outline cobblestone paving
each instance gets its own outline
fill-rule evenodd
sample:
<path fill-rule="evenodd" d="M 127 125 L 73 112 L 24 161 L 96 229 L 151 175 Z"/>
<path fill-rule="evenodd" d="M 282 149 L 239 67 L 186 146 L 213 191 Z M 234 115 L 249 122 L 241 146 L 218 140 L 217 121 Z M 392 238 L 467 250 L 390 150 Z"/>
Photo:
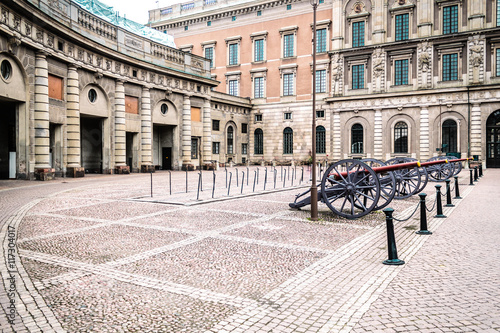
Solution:
<path fill-rule="evenodd" d="M 0 320 L 0 332 L 284 332 L 459 331 L 500 331 L 498 250 L 492 253 L 498 241 L 498 219 L 490 219 L 487 230 L 474 224 L 472 235 L 490 235 L 479 246 L 468 230 L 464 217 L 475 205 L 467 207 L 471 192 L 488 182 L 487 177 L 500 177 L 500 173 L 489 169 L 485 181 L 467 188 L 468 174 L 461 175 L 462 199 L 458 208 L 444 208 L 448 219 L 429 218 L 429 230 L 438 231 L 432 236 L 417 236 L 413 231 L 418 228 L 418 217 L 394 224 L 400 257 L 407 262 L 404 266 L 387 266 L 380 264 L 387 256 L 384 214 L 376 212 L 362 219 L 350 221 L 333 216 L 324 205 L 320 205 L 321 222 L 308 222 L 309 212 L 289 210 L 288 204 L 301 189 L 264 193 L 263 186 L 264 169 L 260 168 L 261 183 L 258 195 L 252 196 L 251 183 L 243 190 L 247 197 L 228 200 L 227 192 L 214 201 L 209 197 L 210 186 L 205 185 L 204 201 L 196 201 L 196 173 L 189 173 L 188 193 L 185 193 L 185 172 L 153 174 L 154 196 L 150 195 L 151 175 L 101 176 L 78 181 L 72 180 L 18 187 L 19 183 L 0 183 L 1 226 L 4 257 L 0 270 L 5 290 L 9 290 L 8 267 L 9 227 L 15 229 L 17 275 L 15 284 L 17 304 L 14 327 L 7 322 L 9 299 L 0 287 L 2 313 Z M 418 197 L 391 203 L 399 219 L 409 216 L 416 208 Z M 225 192 L 224 171 L 218 171 L 216 181 L 217 193 Z M 434 200 L 435 188 L 432 182 L 426 189 L 429 207 Z M 495 205 L 499 190 L 491 189 L 489 205 Z M 460 210 L 458 225 L 451 221 L 457 214 L 454 209 Z M 459 246 L 456 238 L 465 240 L 466 247 Z M 203 181 L 208 181 L 212 174 L 205 171 Z M 170 183 L 175 184 L 173 196 L 169 195 Z M 249 168 L 250 174 L 256 175 L 256 168 Z M 478 254 L 483 260 L 472 260 Z"/>

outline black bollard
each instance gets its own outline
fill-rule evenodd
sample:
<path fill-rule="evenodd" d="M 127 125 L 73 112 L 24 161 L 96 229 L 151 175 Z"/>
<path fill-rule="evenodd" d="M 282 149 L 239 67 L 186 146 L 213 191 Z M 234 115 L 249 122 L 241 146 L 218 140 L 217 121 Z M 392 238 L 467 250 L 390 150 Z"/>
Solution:
<path fill-rule="evenodd" d="M 228 192 L 228 197 L 230 194 L 230 190 L 232 179 L 232 172 L 228 173 L 230 174 L 229 177 Z"/>
<path fill-rule="evenodd" d="M 242 170 L 242 181 L 241 190 L 240 194 L 242 194 L 244 185 L 245 174 Z"/>
<path fill-rule="evenodd" d="M 453 198 L 456 199 L 463 199 L 460 196 L 459 187 L 458 176 L 454 176 L 455 182 L 455 195 L 457 195 Z"/>
<path fill-rule="evenodd" d="M 214 170 L 213 175 L 213 183 L 212 196 L 212 200 L 214 197 L 215 187 L 216 179 L 216 175 Z"/>
<path fill-rule="evenodd" d="M 274 170 L 274 190 L 276 187 L 277 173 L 276 167 Z"/>
<path fill-rule="evenodd" d="M 267 168 L 265 168 L 265 173 L 264 188 L 264 192 L 266 188 L 267 179 L 267 175 L 268 173 L 267 172 Z"/>
<path fill-rule="evenodd" d="M 383 264 L 390 265 L 401 265 L 406 263 L 398 258 L 396 245 L 394 232 L 393 217 L 392 215 L 394 211 L 392 208 L 387 208 L 383 210 L 386 216 L 387 235 L 388 247 L 388 259 L 382 262 Z"/>
<path fill-rule="evenodd" d="M 441 185 L 436 185 L 435 187 L 437 191 L 436 192 L 436 201 L 437 211 L 437 215 L 435 215 L 435 218 L 446 218 L 445 214 L 444 216 L 443 214 L 441 196 L 441 190 L 440 192 Z"/>
<path fill-rule="evenodd" d="M 259 175 L 260 171 L 258 167 L 257 168 L 257 186 L 259 182 Z"/>
<path fill-rule="evenodd" d="M 172 193 L 172 187 L 171 176 L 171 172 L 169 169 L 169 182 L 170 196 Z"/>
<path fill-rule="evenodd" d="M 228 173 L 227 168 L 225 168 L 226 182 L 226 186 L 225 186 L 227 189 L 228 185 Z"/>
<path fill-rule="evenodd" d="M 153 197 L 153 182 L 152 171 L 150 172 L 151 178 L 151 197 Z"/>
<path fill-rule="evenodd" d="M 253 192 L 255 192 L 256 179 L 257 175 L 257 171 L 255 169 L 254 174 L 254 181 L 253 188 Z"/>
<path fill-rule="evenodd" d="M 483 175 L 483 171 L 482 164 L 480 164 L 479 167 L 479 177 L 482 177 Z"/>
<path fill-rule="evenodd" d="M 468 169 L 470 170 L 470 182 L 469 186 L 474 186 L 473 179 L 473 171 L 472 169 Z"/>
<path fill-rule="evenodd" d="M 187 166 L 186 169 L 186 194 L 188 191 L 188 175 Z"/>
<path fill-rule="evenodd" d="M 288 180 L 290 180 L 290 166 L 287 167 L 288 173 Z"/>
<path fill-rule="evenodd" d="M 239 187 L 239 176 L 238 175 L 239 173 L 237 168 L 235 168 L 236 177 L 237 187 Z"/>
<path fill-rule="evenodd" d="M 476 183 L 479 179 L 478 178 L 478 170 L 477 166 L 475 167 L 474 168 L 474 180 Z"/>
<path fill-rule="evenodd" d="M 283 188 L 285 188 L 286 184 L 285 186 L 286 182 L 286 179 L 287 171 L 285 168 L 284 173 L 283 184 Z"/>
<path fill-rule="evenodd" d="M 197 200 L 196 198 L 197 202 L 199 199 L 199 195 L 201 184 L 201 179 L 202 177 L 201 170 L 199 174 L 199 179 L 197 193 Z"/>
<path fill-rule="evenodd" d="M 445 206 L 446 207 L 452 207 L 456 206 L 452 204 L 451 194 L 450 183 L 450 179 L 447 179 L 445 180 L 446 184 L 446 192 L 447 202 Z"/>
<path fill-rule="evenodd" d="M 292 168 L 292 174 L 291 185 L 293 188 L 294 177 L 295 173 L 294 175 L 295 170 L 296 169 Z"/>
<path fill-rule="evenodd" d="M 299 185 L 302 183 L 304 174 L 304 167 L 301 167 L 301 177 L 299 181 Z"/>
<path fill-rule="evenodd" d="M 422 193 L 418 194 L 420 198 L 420 230 L 415 233 L 423 235 L 429 235 L 433 233 L 429 231 L 428 231 L 426 212 L 426 205 L 425 200 L 427 195 L 425 193 Z"/>
<path fill-rule="evenodd" d="M 202 169 L 200 166 L 200 172 L 201 184 L 201 188 L 200 186 L 202 193 L 203 191 L 203 178 L 202 173 Z"/>
<path fill-rule="evenodd" d="M 247 173 L 247 187 L 249 184 L 249 169 L 250 168 L 246 167 L 247 171 L 246 175 Z"/>

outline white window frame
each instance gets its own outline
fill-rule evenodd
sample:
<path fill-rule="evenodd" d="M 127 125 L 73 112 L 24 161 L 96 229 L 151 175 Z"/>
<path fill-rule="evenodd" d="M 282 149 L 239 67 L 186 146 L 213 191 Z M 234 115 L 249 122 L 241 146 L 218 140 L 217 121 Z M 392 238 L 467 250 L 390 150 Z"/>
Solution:
<path fill-rule="evenodd" d="M 258 69 L 254 69 L 250 70 L 252 86 L 252 95 L 255 100 L 255 93 L 254 78 L 260 77 L 263 78 L 263 96 L 257 99 L 265 99 L 267 96 L 266 88 L 267 84 L 267 68 L 256 68 Z"/>
<path fill-rule="evenodd" d="M 330 68 L 330 61 L 329 59 L 327 60 L 320 60 L 316 62 L 316 71 L 323 70 L 327 71 L 326 72 L 325 78 L 326 82 L 325 83 L 325 87 L 326 91 L 321 93 L 317 91 L 315 92 L 318 94 L 325 94 L 329 93 L 330 85 L 330 80 L 331 82 L 329 70 Z M 314 64 L 310 63 L 311 81 L 311 90 L 312 92 L 313 82 L 312 75 L 314 75 L 313 70 L 313 65 Z"/>
<path fill-rule="evenodd" d="M 241 64 L 241 43 L 242 37 L 240 36 L 232 36 L 234 37 L 229 37 L 225 39 L 226 47 L 226 60 L 227 58 L 226 65 L 227 67 L 231 67 L 240 66 Z M 231 44 L 236 44 L 238 45 L 237 56 L 238 59 L 237 64 L 230 64 L 230 52 L 229 52 Z"/>
<path fill-rule="evenodd" d="M 413 64 L 413 55 L 412 50 L 410 53 L 406 50 L 398 52 L 392 52 L 389 57 L 390 57 L 391 67 L 391 88 L 393 88 L 413 86 L 412 71 L 413 67 L 412 62 Z M 408 85 L 396 85 L 396 67 L 395 65 L 397 60 L 408 60 Z"/>
<path fill-rule="evenodd" d="M 439 30 L 438 34 L 443 35 L 444 22 L 443 15 L 443 7 L 446 7 L 456 5 L 458 6 L 458 22 L 457 33 L 459 33 L 463 31 L 462 26 L 462 11 L 463 1 L 461 0 L 450 0 L 446 1 L 443 0 L 439 1 L 435 1 L 438 6 L 438 16 L 439 26 L 438 24 Z"/>
<path fill-rule="evenodd" d="M 322 52 L 316 54 L 322 54 L 327 53 L 330 49 L 330 32 L 331 20 L 324 20 L 316 23 L 316 31 L 323 29 L 326 29 L 326 51 Z M 313 30 L 313 24 L 311 24 L 311 41 L 314 37 Z M 313 50 L 314 45 L 312 45 L 311 48 L 311 52 L 312 54 Z"/>
<path fill-rule="evenodd" d="M 286 27 L 279 30 L 281 38 L 280 40 L 281 48 L 281 59 L 292 59 L 297 57 L 297 36 L 298 26 L 289 26 L 291 27 Z M 284 55 L 284 36 L 287 35 L 291 35 L 289 34 L 293 34 L 293 55 L 285 58 Z"/>
<path fill-rule="evenodd" d="M 279 67 L 280 75 L 280 94 L 281 98 L 285 98 L 296 97 L 297 93 L 297 64 L 292 64 L 288 65 L 284 65 Z M 293 94 L 291 95 L 284 96 L 284 75 L 286 74 L 293 74 Z"/>
<path fill-rule="evenodd" d="M 209 41 L 207 41 L 202 43 L 201 42 L 203 58 L 205 55 L 205 49 L 208 48 L 212 47 L 213 48 L 213 52 L 212 67 L 210 68 L 216 68 L 216 45 L 217 41 L 213 40 Z"/>
<path fill-rule="evenodd" d="M 437 51 L 438 55 L 438 71 L 439 75 L 438 84 L 451 84 L 456 85 L 457 82 L 461 82 L 463 79 L 462 66 L 462 62 L 464 43 L 454 43 L 441 45 L 436 46 Z M 457 80 L 447 81 L 443 81 L 443 55 L 448 54 L 453 54 L 458 53 L 457 62 Z"/>
<path fill-rule="evenodd" d="M 368 85 L 367 81 L 369 73 L 368 72 L 368 67 L 367 67 L 369 59 L 369 56 L 364 56 L 361 58 L 354 57 L 352 58 L 348 58 L 347 60 L 347 64 L 348 86 L 348 91 L 353 92 L 367 92 L 368 90 Z M 363 88 L 359 89 L 353 89 L 352 70 L 352 66 L 356 66 L 354 65 L 364 65 L 364 81 Z"/>
<path fill-rule="evenodd" d="M 346 47 L 353 48 L 353 31 L 352 27 L 353 23 L 364 21 L 364 46 L 370 45 L 368 38 L 368 32 L 370 12 L 368 12 L 364 3 L 362 2 L 355 2 L 352 8 L 346 9 L 346 11 L 349 10 L 349 13 L 346 19 L 347 19 L 348 27 L 346 33 L 346 39 L 350 42 L 346 43 Z M 357 46 L 358 48 L 363 46 Z"/>
<path fill-rule="evenodd" d="M 408 14 L 408 40 L 414 38 L 413 33 L 413 19 L 415 4 L 398 5 L 398 3 L 396 0 L 394 7 L 390 9 L 393 31 L 391 33 L 391 39 L 388 41 L 396 41 L 396 16 L 403 14 Z M 403 42 L 406 40 L 398 41 L 399 42 Z"/>
<path fill-rule="evenodd" d="M 252 46 L 252 63 L 255 64 L 265 63 L 267 60 L 267 40 L 268 32 L 266 31 L 262 31 L 260 32 L 253 33 L 250 35 Z M 262 38 L 263 42 L 263 60 L 261 61 L 255 61 L 255 46 L 254 42 L 257 40 L 261 40 Z"/>
<path fill-rule="evenodd" d="M 397 117 L 391 124 L 391 153 L 390 151 L 391 156 L 411 156 L 412 152 L 412 127 L 410 122 L 406 119 Z M 394 133 L 395 125 L 400 122 L 404 122 L 407 126 L 408 132 L 407 138 L 408 146 L 408 152 L 406 153 L 395 153 L 395 137 Z"/>
<path fill-rule="evenodd" d="M 497 71 L 500 74 L 500 68 L 497 68 L 496 57 L 497 50 L 499 53 L 500 51 L 500 39 L 494 39 L 496 40 L 491 40 L 491 65 L 492 63 L 491 70 L 491 77 L 494 78 L 500 78 L 500 75 L 497 75 Z"/>
<path fill-rule="evenodd" d="M 237 86 L 238 94 L 232 96 L 240 96 L 241 90 L 240 92 L 241 75 L 241 71 L 236 71 L 234 72 L 227 72 L 225 73 L 226 81 L 226 92 L 228 95 L 230 90 L 229 87 L 229 82 L 232 81 L 237 81 Z"/>

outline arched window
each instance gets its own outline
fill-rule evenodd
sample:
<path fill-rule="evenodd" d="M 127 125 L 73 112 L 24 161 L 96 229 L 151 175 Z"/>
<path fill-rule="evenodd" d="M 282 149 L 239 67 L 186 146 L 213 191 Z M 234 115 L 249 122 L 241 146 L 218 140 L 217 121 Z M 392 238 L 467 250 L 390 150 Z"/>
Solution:
<path fill-rule="evenodd" d="M 404 122 L 399 122 L 395 125 L 394 130 L 394 152 L 397 153 L 408 153 L 408 127 L 406 123 Z"/>
<path fill-rule="evenodd" d="M 316 129 L 316 153 L 321 154 L 325 154 L 326 152 L 326 131 L 324 127 L 322 126 L 317 126 Z"/>
<path fill-rule="evenodd" d="M 458 152 L 457 139 L 457 124 L 453 119 L 448 119 L 443 123 L 442 128 L 442 153 L 454 152 Z"/>
<path fill-rule="evenodd" d="M 229 126 L 227 130 L 227 153 L 229 154 L 233 154 L 234 148 L 234 130 L 232 126 Z"/>
<path fill-rule="evenodd" d="M 362 154 L 363 152 L 364 137 L 363 136 L 363 126 L 360 124 L 354 124 L 351 129 L 351 153 L 354 154 Z"/>
<path fill-rule="evenodd" d="M 292 154 L 293 152 L 293 130 L 289 127 L 288 127 L 284 129 L 283 134 L 283 154 Z"/>
<path fill-rule="evenodd" d="M 254 154 L 257 155 L 262 155 L 263 153 L 263 133 L 262 129 L 259 128 L 255 130 L 254 135 Z"/>

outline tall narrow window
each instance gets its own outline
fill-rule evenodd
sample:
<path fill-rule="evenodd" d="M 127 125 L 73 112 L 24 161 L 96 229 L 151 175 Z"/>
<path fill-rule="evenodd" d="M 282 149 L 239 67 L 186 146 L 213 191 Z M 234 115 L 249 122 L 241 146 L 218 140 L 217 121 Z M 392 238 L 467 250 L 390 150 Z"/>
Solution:
<path fill-rule="evenodd" d="M 238 44 L 234 43 L 233 44 L 229 44 L 229 65 L 237 65 L 238 63 Z"/>
<path fill-rule="evenodd" d="M 458 80 L 458 56 L 457 52 L 452 54 L 444 54 L 442 57 L 442 80 L 445 81 L 449 81 Z"/>
<path fill-rule="evenodd" d="M 360 65 L 353 65 L 352 68 L 352 89 L 364 89 L 364 65 L 362 64 Z"/>
<path fill-rule="evenodd" d="M 213 57 L 213 47 L 208 47 L 206 48 L 205 49 L 205 58 L 209 59 L 210 61 L 210 68 L 214 68 Z"/>
<path fill-rule="evenodd" d="M 324 127 L 322 126 L 317 126 L 316 129 L 316 153 L 321 154 L 325 154 L 326 152 L 326 131 Z"/>
<path fill-rule="evenodd" d="M 316 30 L 316 51 L 317 53 L 326 52 L 327 48 L 326 35 L 326 28 L 322 28 L 324 29 L 320 29 Z"/>
<path fill-rule="evenodd" d="M 395 63 L 395 79 L 394 84 L 397 85 L 407 85 L 408 83 L 408 59 L 404 59 L 402 60 L 396 60 Z"/>
<path fill-rule="evenodd" d="M 354 124 L 351 129 L 351 153 L 354 154 L 362 154 L 363 152 L 364 137 L 363 132 L 363 126 L 360 124 Z"/>
<path fill-rule="evenodd" d="M 454 152 L 458 152 L 457 143 L 457 124 L 454 120 L 448 119 L 443 123 L 442 128 L 442 153 Z"/>
<path fill-rule="evenodd" d="M 283 154 L 293 154 L 293 130 L 289 127 L 288 127 L 284 129 L 283 134 Z"/>
<path fill-rule="evenodd" d="M 238 81 L 236 80 L 230 80 L 229 83 L 229 94 L 233 96 L 238 96 Z"/>
<path fill-rule="evenodd" d="M 234 130 L 232 126 L 229 126 L 227 129 L 227 153 L 229 154 L 233 154 L 234 152 Z"/>
<path fill-rule="evenodd" d="M 283 47 L 284 53 L 283 57 L 285 58 L 294 56 L 294 35 L 292 34 L 286 34 L 288 35 L 284 35 L 284 43 Z"/>
<path fill-rule="evenodd" d="M 396 15 L 395 20 L 395 40 L 398 41 L 407 40 L 409 37 L 409 14 L 408 13 L 404 14 Z"/>
<path fill-rule="evenodd" d="M 361 22 L 354 22 L 352 25 L 352 41 L 353 39 L 352 45 L 353 47 L 357 47 L 364 46 L 365 22 L 363 21 L 359 21 Z"/>
<path fill-rule="evenodd" d="M 455 5 L 451 6 L 443 7 L 443 34 L 447 34 L 456 33 L 458 32 L 458 5 Z"/>
<path fill-rule="evenodd" d="M 497 0 L 496 3 L 497 14 L 496 17 L 497 26 L 500 26 L 500 0 Z"/>
<path fill-rule="evenodd" d="M 257 155 L 262 155 L 263 153 L 263 133 L 262 129 L 259 128 L 255 130 L 254 135 L 254 154 Z"/>
<path fill-rule="evenodd" d="M 283 77 L 283 96 L 289 96 L 294 95 L 294 74 L 292 73 L 288 73 L 290 74 L 284 74 Z"/>
<path fill-rule="evenodd" d="M 394 152 L 397 153 L 408 153 L 408 127 L 406 123 L 402 122 L 399 122 L 395 125 L 394 130 Z"/>
<path fill-rule="evenodd" d="M 191 141 L 191 158 L 194 159 L 198 159 L 198 139 L 196 138 L 192 138 Z"/>
<path fill-rule="evenodd" d="M 326 91 L 326 70 L 317 70 L 316 73 L 316 81 L 315 79 L 316 87 L 316 93 L 325 93 Z"/>
<path fill-rule="evenodd" d="M 254 41 L 254 61 L 256 62 L 263 61 L 264 59 L 264 39 L 259 39 Z"/>
<path fill-rule="evenodd" d="M 496 75 L 497 77 L 500 76 L 500 49 L 496 49 Z"/>
<path fill-rule="evenodd" d="M 264 78 L 262 77 L 255 77 L 254 80 L 254 98 L 263 98 L 264 96 L 264 86 L 263 81 L 264 83 Z"/>

